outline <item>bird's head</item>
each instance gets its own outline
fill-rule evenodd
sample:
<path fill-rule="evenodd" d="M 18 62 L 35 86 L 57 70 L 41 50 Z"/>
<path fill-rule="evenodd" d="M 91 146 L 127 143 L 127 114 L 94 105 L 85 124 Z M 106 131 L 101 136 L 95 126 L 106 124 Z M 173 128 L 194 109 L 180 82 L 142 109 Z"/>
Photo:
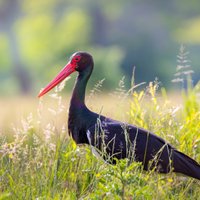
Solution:
<path fill-rule="evenodd" d="M 66 65 L 54 79 L 39 93 L 38 97 L 40 97 L 42 96 L 52 89 L 61 82 L 72 73 L 76 71 L 80 73 L 84 72 L 85 71 L 88 69 L 93 67 L 93 60 L 92 56 L 88 53 L 84 52 L 75 52 L 71 57 L 69 61 Z"/>

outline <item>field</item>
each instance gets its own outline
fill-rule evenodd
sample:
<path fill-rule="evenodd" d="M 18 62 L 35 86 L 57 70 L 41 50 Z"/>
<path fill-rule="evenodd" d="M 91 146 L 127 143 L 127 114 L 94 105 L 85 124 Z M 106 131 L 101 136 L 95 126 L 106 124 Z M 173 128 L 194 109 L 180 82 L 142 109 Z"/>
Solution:
<path fill-rule="evenodd" d="M 20 97 L 15 99 L 1 98 L 0 103 L 1 109 L 0 126 L 0 200 L 7 199 L 35 199 L 39 200 L 46 199 L 120 199 L 154 200 L 167 199 L 181 200 L 188 199 L 194 200 L 199 199 L 200 189 L 200 185 L 199 181 L 179 174 L 171 173 L 167 175 L 158 174 L 155 172 L 144 172 L 141 168 L 141 164 L 134 162 L 128 165 L 128 160 L 119 161 L 115 166 L 106 163 L 100 158 L 94 156 L 90 147 L 85 145 L 77 146 L 67 134 L 67 113 L 69 102 L 69 97 L 56 91 L 53 95 L 43 97 L 40 101 L 36 98 Z M 179 150 L 185 153 L 200 162 L 200 102 L 199 97 L 200 85 L 172 95 L 168 96 L 166 90 L 158 88 L 157 82 L 152 82 L 141 90 L 125 91 L 121 86 L 113 92 L 107 95 L 103 95 L 100 91 L 99 85 L 95 89 L 87 95 L 87 103 L 91 109 L 106 116 L 131 123 L 150 130 L 164 138 Z"/>

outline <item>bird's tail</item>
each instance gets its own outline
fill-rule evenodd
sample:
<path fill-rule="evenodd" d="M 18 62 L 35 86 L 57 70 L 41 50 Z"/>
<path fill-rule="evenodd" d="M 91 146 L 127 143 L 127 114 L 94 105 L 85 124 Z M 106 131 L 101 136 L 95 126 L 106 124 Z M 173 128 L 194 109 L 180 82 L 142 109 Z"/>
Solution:
<path fill-rule="evenodd" d="M 194 160 L 188 156 L 176 150 L 174 150 L 173 155 L 173 171 L 176 172 L 181 173 L 186 175 L 200 180 L 200 165 Z"/>

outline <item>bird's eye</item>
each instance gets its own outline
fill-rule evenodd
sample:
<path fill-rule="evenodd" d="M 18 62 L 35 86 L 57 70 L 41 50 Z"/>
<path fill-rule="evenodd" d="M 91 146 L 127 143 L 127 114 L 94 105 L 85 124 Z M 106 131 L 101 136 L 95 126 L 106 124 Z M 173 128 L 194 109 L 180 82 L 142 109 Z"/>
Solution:
<path fill-rule="evenodd" d="M 81 57 L 80 56 L 76 56 L 74 59 L 76 62 L 80 61 Z"/>

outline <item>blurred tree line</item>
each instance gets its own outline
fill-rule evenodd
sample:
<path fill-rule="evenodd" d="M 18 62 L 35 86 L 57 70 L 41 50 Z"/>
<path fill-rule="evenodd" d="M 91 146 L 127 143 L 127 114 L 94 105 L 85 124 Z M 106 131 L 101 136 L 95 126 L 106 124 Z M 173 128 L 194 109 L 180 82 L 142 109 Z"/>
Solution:
<path fill-rule="evenodd" d="M 195 73 L 192 79 L 196 81 L 200 79 L 199 55 L 200 45 L 200 5 L 198 0 L 186 1 L 171 0 L 167 1 L 125 0 L 102 0 L 98 1 L 88 0 L 44 0 L 40 1 L 36 0 L 0 0 L 0 93 L 6 95 L 11 94 L 15 94 L 19 92 L 24 94 L 37 93 L 39 88 L 52 79 L 66 62 L 70 55 L 74 52 L 80 50 L 88 51 L 93 54 L 95 61 L 95 66 L 94 75 L 91 82 L 91 86 L 97 81 L 101 79 L 106 78 L 104 86 L 108 89 L 115 87 L 120 78 L 125 75 L 129 81 L 131 79 L 133 67 L 136 66 L 135 79 L 137 83 L 143 81 L 153 81 L 157 76 L 165 87 L 172 87 L 171 80 L 176 70 L 176 57 L 181 43 L 187 44 L 191 53 L 192 66 Z"/>

